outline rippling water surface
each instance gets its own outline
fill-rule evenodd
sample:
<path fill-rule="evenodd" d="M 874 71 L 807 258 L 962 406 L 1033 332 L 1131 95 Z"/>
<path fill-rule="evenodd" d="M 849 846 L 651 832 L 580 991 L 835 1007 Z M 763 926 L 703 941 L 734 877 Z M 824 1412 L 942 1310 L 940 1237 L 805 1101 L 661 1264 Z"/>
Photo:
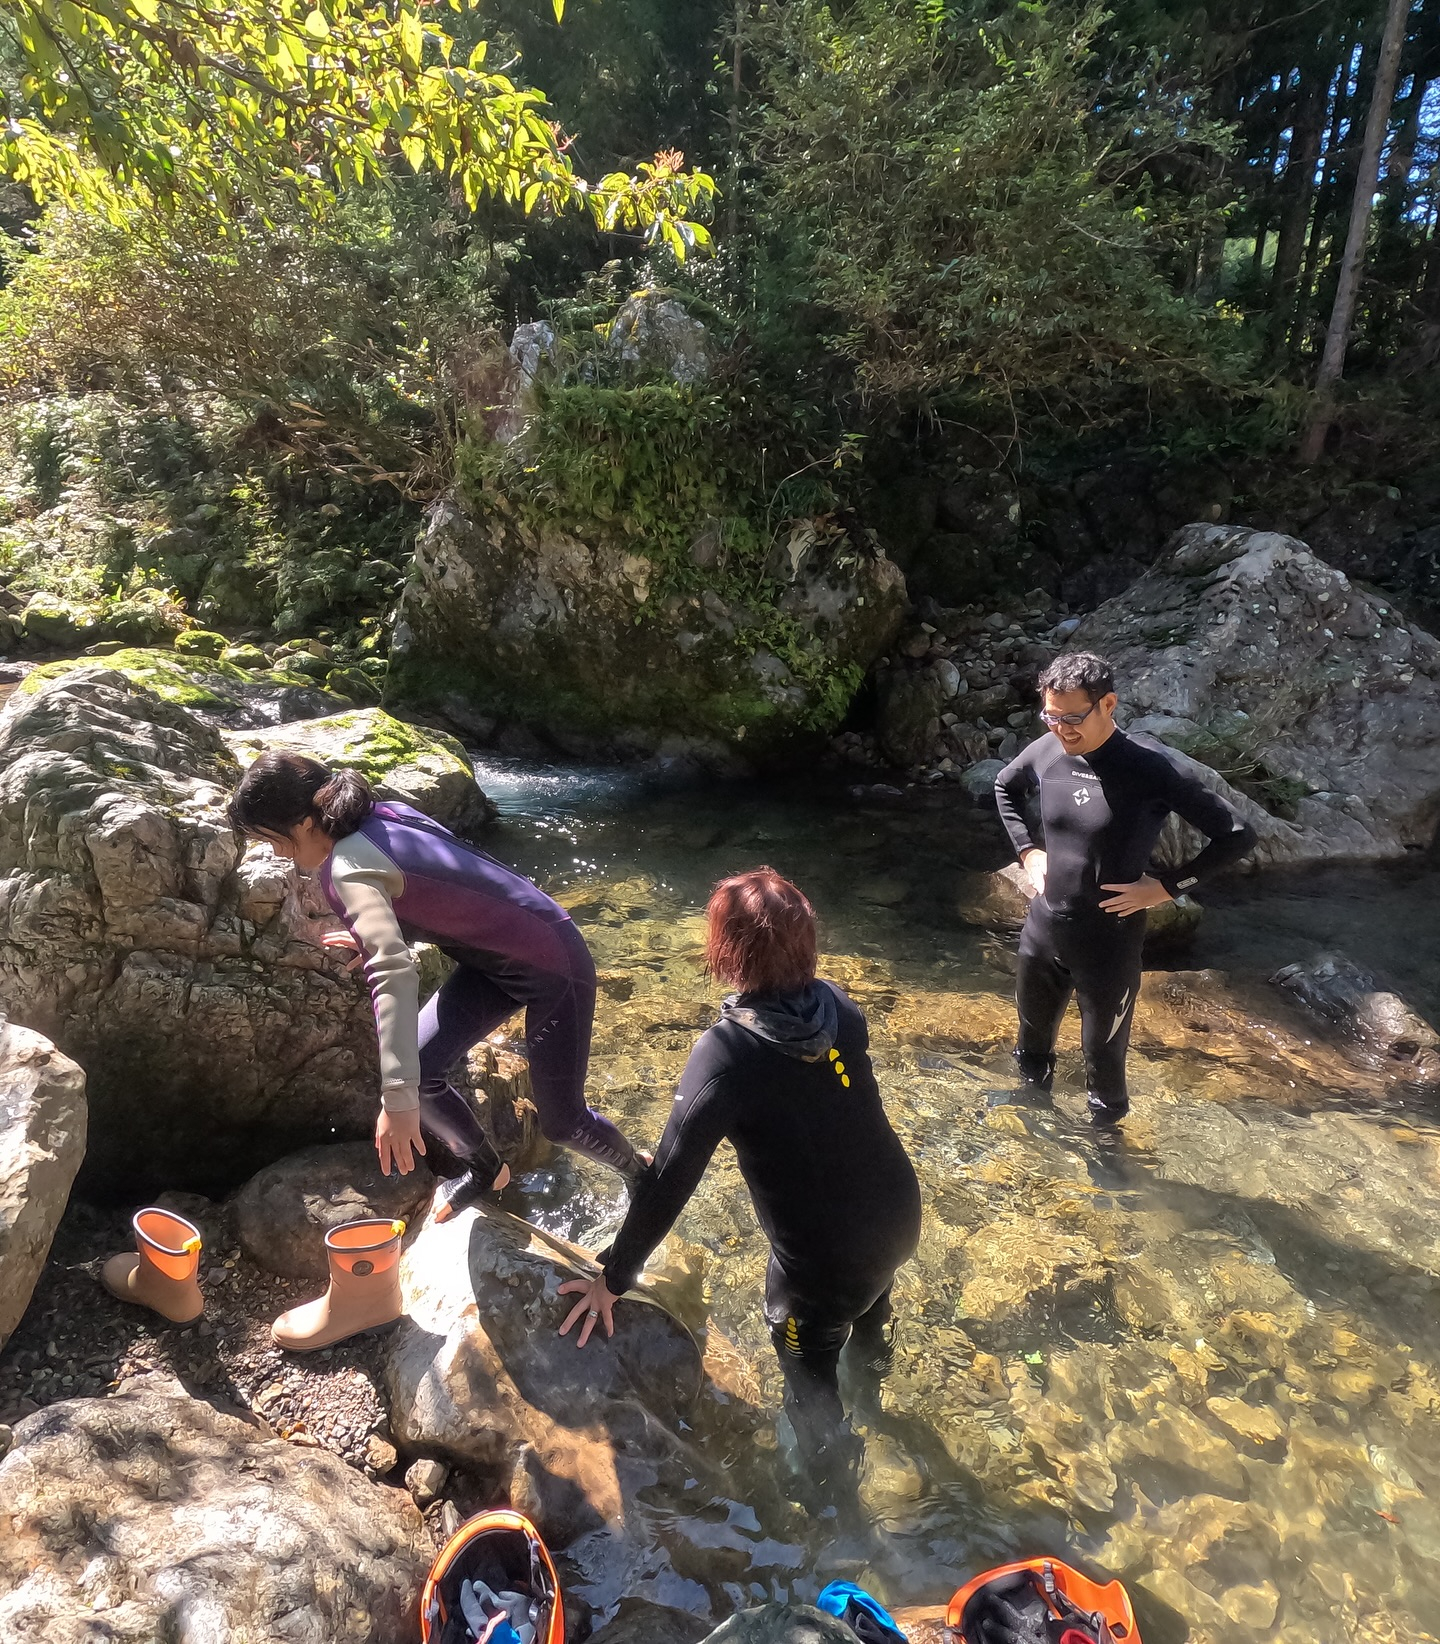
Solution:
<path fill-rule="evenodd" d="M 1052 1109 L 1016 1105 L 1006 1052 L 1014 941 L 962 924 L 954 912 L 964 875 L 1006 860 L 994 822 L 956 801 L 797 781 L 784 791 L 663 789 L 631 776 L 484 764 L 478 776 L 504 814 L 490 845 L 572 906 L 603 971 L 591 1092 L 640 1144 L 655 1144 L 685 1055 L 719 1001 L 699 967 L 704 899 L 720 875 L 768 861 L 803 885 L 823 920 L 824 968 L 866 1008 L 888 1111 L 918 1165 L 928 1211 L 921 1251 L 899 1280 L 900 1354 L 878 1400 L 858 1390 L 857 1423 L 867 1438 L 862 1531 L 802 1517 L 776 1488 L 778 1379 L 759 1312 L 765 1250 L 728 1148 L 716 1160 L 663 1256 L 677 1307 L 699 1331 L 710 1321 L 736 1345 L 762 1418 L 744 1444 L 722 1429 L 697 1437 L 725 1471 L 727 1501 L 676 1478 L 645 1493 L 649 1549 L 635 1568 L 586 1570 L 592 1598 L 613 1599 L 620 1586 L 692 1608 L 807 1596 L 835 1573 L 863 1579 L 893 1604 L 939 1603 L 970 1573 L 1008 1558 L 1047 1550 L 1122 1576 L 1130 1586 L 1147 1640 L 1278 1640 L 1285 1644 L 1431 1639 L 1440 1629 L 1440 1126 L 1434 1104 L 1296 1027 L 1263 979 L 1279 965 L 1334 945 L 1384 974 L 1431 1020 L 1440 1019 L 1440 942 L 1434 862 L 1383 873 L 1333 871 L 1232 882 L 1214 892 L 1197 947 L 1172 965 L 1214 970 L 1229 1012 L 1146 1007 L 1132 1058 L 1133 1118 L 1109 1145 L 1085 1123 L 1075 1050 L 1064 1055 Z M 523 1183 L 526 1214 L 555 1231 L 598 1244 L 624 1208 L 605 1174 L 566 1162 Z"/>

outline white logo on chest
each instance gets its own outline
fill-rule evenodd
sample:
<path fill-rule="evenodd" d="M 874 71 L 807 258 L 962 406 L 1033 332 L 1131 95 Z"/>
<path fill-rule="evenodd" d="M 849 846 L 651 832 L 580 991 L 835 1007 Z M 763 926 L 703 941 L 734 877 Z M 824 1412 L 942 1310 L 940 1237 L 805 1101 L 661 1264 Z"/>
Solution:
<path fill-rule="evenodd" d="M 1089 802 L 1091 797 L 1091 793 L 1089 789 L 1085 787 L 1081 787 L 1074 790 L 1072 796 L 1076 805 L 1083 805 Z"/>

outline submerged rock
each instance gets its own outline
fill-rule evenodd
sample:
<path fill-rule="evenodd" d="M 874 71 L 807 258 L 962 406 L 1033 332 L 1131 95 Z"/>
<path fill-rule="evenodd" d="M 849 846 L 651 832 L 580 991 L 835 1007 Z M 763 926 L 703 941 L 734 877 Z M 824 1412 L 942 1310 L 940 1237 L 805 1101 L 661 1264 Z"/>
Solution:
<path fill-rule="evenodd" d="M 0 1347 L 4 1344 L 26 1310 L 85 1152 L 87 1112 L 83 1071 L 39 1035 L 0 1017 Z"/>
<path fill-rule="evenodd" d="M 496 809 L 476 784 L 473 767 L 460 744 L 450 736 L 399 721 L 379 708 L 366 708 L 261 731 L 245 730 L 228 733 L 226 740 L 242 767 L 271 749 L 302 753 L 327 765 L 358 769 L 369 779 L 381 797 L 410 804 L 459 834 L 475 833 L 497 815 Z"/>
<path fill-rule="evenodd" d="M 383 1174 L 373 1143 L 359 1141 L 318 1146 L 298 1151 L 261 1170 L 242 1187 L 231 1202 L 236 1236 L 245 1253 L 267 1270 L 286 1278 L 323 1279 L 329 1275 L 324 1236 L 334 1228 L 364 1217 L 409 1220 L 433 1193 L 435 1178 L 422 1158 L 410 1174 Z"/>
<path fill-rule="evenodd" d="M 567 1307 L 557 1285 L 593 1274 L 581 1251 L 495 1208 L 466 1211 L 444 1224 L 425 1222 L 408 1245 L 401 1264 L 406 1313 L 386 1352 L 392 1430 L 398 1443 L 480 1469 L 533 1518 L 552 1545 L 563 1545 L 584 1531 L 606 1524 L 621 1528 L 632 1493 L 654 1480 L 657 1465 L 676 1452 L 676 1426 L 694 1403 L 701 1385 L 701 1354 L 687 1331 L 659 1306 L 633 1297 L 617 1310 L 614 1340 L 594 1337 L 583 1351 L 557 1333 Z"/>
<path fill-rule="evenodd" d="M 1307 962 L 1286 966 L 1270 980 L 1315 1014 L 1379 1058 L 1385 1066 L 1420 1084 L 1440 1084 L 1440 1033 L 1394 991 L 1384 988 L 1376 978 L 1340 953 L 1329 952 Z"/>
<path fill-rule="evenodd" d="M 240 770 L 220 731 L 102 664 L 50 678 L 32 672 L 0 712 L 0 1009 L 52 1040 L 87 1071 L 91 1139 L 85 1168 L 92 1179 L 123 1180 L 136 1196 L 163 1186 L 226 1190 L 266 1161 L 311 1141 L 369 1135 L 375 1118 L 377 1080 L 372 1012 L 362 978 L 318 945 L 318 933 L 331 918 L 316 889 L 262 846 L 245 854 L 223 808 Z"/>
<path fill-rule="evenodd" d="M 106 1398 L 61 1402 L 21 1421 L 0 1470 L 5 1509 L 0 1522 L 0 1636 L 73 1644 L 104 1638 L 112 1644 L 152 1644 L 156 1640 L 283 1640 L 297 1644 L 389 1644 L 414 1635 L 417 1598 L 433 1553 L 422 1521 L 406 1493 L 375 1484 L 324 1451 L 300 1448 L 184 1394 L 142 1388 Z"/>
<path fill-rule="evenodd" d="M 1264 819 L 1255 859 L 1262 864 L 1341 858 L 1387 859 L 1432 842 L 1440 816 L 1440 641 L 1407 620 L 1388 598 L 1362 590 L 1292 537 L 1225 526 L 1191 525 L 1173 538 L 1167 559 L 1082 622 L 1071 644 L 1102 653 L 1115 664 L 1122 702 L 1134 725 L 1231 776 L 1262 804 Z"/>

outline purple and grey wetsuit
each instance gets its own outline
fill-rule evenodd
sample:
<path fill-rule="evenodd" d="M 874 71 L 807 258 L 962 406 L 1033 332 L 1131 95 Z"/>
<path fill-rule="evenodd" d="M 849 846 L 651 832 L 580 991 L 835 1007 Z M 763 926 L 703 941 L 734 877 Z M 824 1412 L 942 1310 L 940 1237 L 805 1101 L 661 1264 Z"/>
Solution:
<path fill-rule="evenodd" d="M 566 910 L 524 877 L 407 806 L 383 801 L 319 871 L 326 898 L 367 955 L 367 976 L 379 1010 L 375 960 L 334 877 L 335 859 L 360 854 L 383 870 L 380 879 L 404 941 L 430 941 L 458 966 L 420 1011 L 418 1041 L 420 1121 L 466 1163 L 494 1157 L 469 1107 L 447 1082 L 448 1071 L 458 1058 L 523 1007 L 532 1089 L 545 1136 L 629 1174 L 638 1166 L 634 1150 L 614 1124 L 585 1105 L 584 1093 L 596 994 L 595 967 L 585 942 Z"/>

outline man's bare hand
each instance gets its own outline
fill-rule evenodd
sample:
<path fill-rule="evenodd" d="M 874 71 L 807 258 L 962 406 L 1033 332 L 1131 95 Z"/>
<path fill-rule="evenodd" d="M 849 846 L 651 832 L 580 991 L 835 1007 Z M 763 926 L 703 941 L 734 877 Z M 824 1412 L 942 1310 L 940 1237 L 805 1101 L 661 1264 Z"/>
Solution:
<path fill-rule="evenodd" d="M 1118 916 L 1125 916 L 1170 902 L 1174 899 L 1159 881 L 1147 874 L 1135 881 L 1125 884 L 1105 884 L 1100 889 L 1118 893 L 1100 903 L 1102 910 Z"/>
<path fill-rule="evenodd" d="M 1033 849 L 1025 853 L 1021 865 L 1031 884 L 1036 895 L 1044 894 L 1048 863 L 1047 853 L 1043 850 Z"/>

